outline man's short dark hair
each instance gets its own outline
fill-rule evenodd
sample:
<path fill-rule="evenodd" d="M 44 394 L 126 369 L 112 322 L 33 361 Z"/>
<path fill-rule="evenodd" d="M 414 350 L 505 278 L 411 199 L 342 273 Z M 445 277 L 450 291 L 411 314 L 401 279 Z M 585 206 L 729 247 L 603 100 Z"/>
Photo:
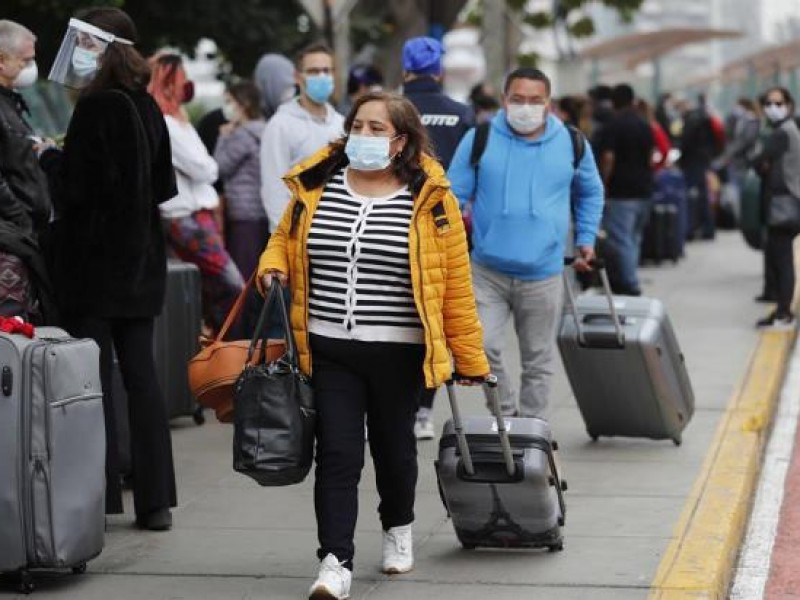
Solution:
<path fill-rule="evenodd" d="M 323 53 L 333 57 L 335 52 L 324 42 L 315 42 L 300 50 L 295 57 L 295 67 L 298 71 L 301 70 L 303 60 L 307 55 L 319 53 Z"/>
<path fill-rule="evenodd" d="M 520 67 L 509 73 L 505 80 L 504 89 L 504 93 L 507 94 L 512 82 L 517 79 L 528 79 L 544 83 L 548 97 L 551 95 L 551 84 L 550 80 L 545 73 L 538 69 L 530 67 Z"/>
<path fill-rule="evenodd" d="M 629 85 L 624 83 L 617 85 L 613 88 L 611 98 L 614 108 L 618 109 L 625 108 L 632 106 L 635 96 L 634 89 Z"/>

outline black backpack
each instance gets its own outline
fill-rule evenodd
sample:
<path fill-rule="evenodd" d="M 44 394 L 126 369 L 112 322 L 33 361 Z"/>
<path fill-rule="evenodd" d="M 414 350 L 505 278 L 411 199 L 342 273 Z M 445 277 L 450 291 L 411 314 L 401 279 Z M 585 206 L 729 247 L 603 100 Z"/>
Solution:
<path fill-rule="evenodd" d="M 490 122 L 485 122 L 476 126 L 473 142 L 470 155 L 470 165 L 475 170 L 477 182 L 477 176 L 480 159 L 487 145 L 490 131 Z M 585 153 L 585 137 L 582 132 L 572 125 L 564 123 L 570 136 L 573 149 L 573 169 L 576 171 Z"/>

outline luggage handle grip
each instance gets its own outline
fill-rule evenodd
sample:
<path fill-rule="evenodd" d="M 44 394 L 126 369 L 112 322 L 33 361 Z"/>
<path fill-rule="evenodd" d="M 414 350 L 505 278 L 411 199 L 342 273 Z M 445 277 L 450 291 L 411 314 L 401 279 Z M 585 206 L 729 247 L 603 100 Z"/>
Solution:
<path fill-rule="evenodd" d="M 597 270 L 601 280 L 602 285 L 608 304 L 610 313 L 615 329 L 618 344 L 621 348 L 625 346 L 625 338 L 623 328 L 624 320 L 621 319 L 617 312 L 604 260 L 599 258 L 595 258 L 589 261 L 590 267 Z M 581 321 L 575 301 L 575 296 L 565 271 L 564 274 L 564 284 L 569 305 L 575 324 L 577 331 L 579 346 L 586 346 L 586 342 L 584 332 L 581 325 Z M 569 267 L 577 260 L 576 257 L 564 257 L 564 264 Z"/>
<path fill-rule="evenodd" d="M 489 403 L 496 422 L 505 464 L 508 475 L 512 477 L 516 474 L 516 465 L 514 460 L 509 437 L 505 424 L 505 420 L 500 412 L 499 401 L 497 395 L 497 379 L 495 375 L 490 375 L 484 379 L 483 377 L 472 377 L 462 376 L 454 372 L 451 377 L 445 384 L 452 413 L 455 432 L 466 473 L 470 476 L 475 476 L 475 470 L 469 446 L 464 432 L 463 425 L 454 387 L 455 381 L 479 381 L 484 384 L 488 392 Z"/>

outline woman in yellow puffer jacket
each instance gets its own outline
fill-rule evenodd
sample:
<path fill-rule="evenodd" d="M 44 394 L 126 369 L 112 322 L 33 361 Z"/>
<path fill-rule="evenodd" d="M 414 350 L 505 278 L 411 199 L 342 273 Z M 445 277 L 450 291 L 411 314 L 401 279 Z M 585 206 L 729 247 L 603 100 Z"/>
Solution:
<path fill-rule="evenodd" d="M 321 567 L 310 593 L 312 598 L 345 598 L 349 592 L 354 551 L 353 538 L 357 515 L 357 487 L 363 465 L 365 416 L 380 498 L 379 512 L 383 528 L 383 572 L 407 573 L 413 566 L 411 529 L 417 471 L 414 425 L 418 399 L 423 387 L 439 387 L 454 371 L 465 377 L 481 378 L 489 375 L 472 288 L 466 239 L 459 208 L 440 164 L 430 156 L 427 134 L 412 103 L 398 95 L 374 91 L 357 100 L 344 124 L 347 135 L 296 167 L 284 178 L 293 196 L 260 261 L 257 275 L 263 291 L 276 276 L 291 289 L 291 323 L 299 353 L 301 370 L 312 378 L 318 415 L 315 497 Z"/>

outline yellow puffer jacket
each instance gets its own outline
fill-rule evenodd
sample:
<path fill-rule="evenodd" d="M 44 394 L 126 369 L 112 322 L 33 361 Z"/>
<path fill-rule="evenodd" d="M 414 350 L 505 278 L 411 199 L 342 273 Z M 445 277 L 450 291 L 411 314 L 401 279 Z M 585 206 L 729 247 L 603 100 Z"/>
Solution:
<path fill-rule="evenodd" d="M 438 162 L 425 155 L 422 166 L 427 177 L 416 197 L 409 236 L 409 254 L 414 298 L 424 329 L 426 348 L 424 368 L 426 387 L 438 387 L 452 375 L 451 351 L 457 373 L 467 376 L 482 376 L 491 372 L 483 348 L 481 327 L 477 314 L 473 292 L 465 232 L 457 200 L 450 191 L 450 184 Z M 283 179 L 293 194 L 277 230 L 273 233 L 259 261 L 258 283 L 267 271 L 275 270 L 288 274 L 291 293 L 290 319 L 298 350 L 301 370 L 309 376 L 312 372 L 312 358 L 310 354 L 308 334 L 308 258 L 306 244 L 311 222 L 321 197 L 325 183 L 307 190 L 302 176 L 330 159 L 330 148 L 325 148 L 291 170 Z"/>

